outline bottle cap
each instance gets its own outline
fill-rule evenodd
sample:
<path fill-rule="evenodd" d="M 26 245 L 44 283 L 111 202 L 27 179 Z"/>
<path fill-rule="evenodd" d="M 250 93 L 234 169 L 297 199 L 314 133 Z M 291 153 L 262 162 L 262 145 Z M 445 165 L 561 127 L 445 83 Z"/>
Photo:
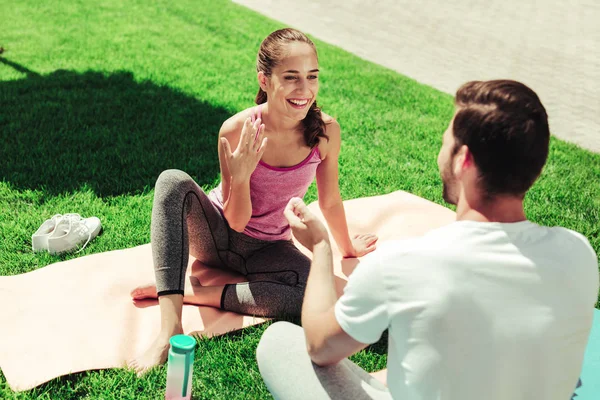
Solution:
<path fill-rule="evenodd" d="M 196 344 L 196 340 L 188 335 L 179 334 L 171 337 L 169 342 L 171 346 L 172 351 L 179 354 L 185 354 L 191 352 L 195 348 Z"/>

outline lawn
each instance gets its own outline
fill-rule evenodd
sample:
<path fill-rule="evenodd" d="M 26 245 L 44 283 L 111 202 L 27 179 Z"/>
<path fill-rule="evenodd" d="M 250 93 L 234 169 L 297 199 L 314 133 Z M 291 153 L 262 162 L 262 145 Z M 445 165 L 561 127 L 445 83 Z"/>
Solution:
<path fill-rule="evenodd" d="M 256 90 L 255 56 L 262 38 L 283 25 L 227 1 L 189 0 L 172 1 L 108 0 L 101 2 L 74 0 L 68 2 L 23 0 L 4 4 L 0 45 L 6 49 L 0 62 L 0 275 L 21 274 L 64 259 L 149 243 L 153 184 L 162 170 L 174 168 L 186 171 L 208 190 L 219 181 L 216 137 L 221 123 L 231 115 L 252 105 Z M 436 160 L 442 134 L 453 113 L 452 97 L 316 40 L 320 58 L 321 84 L 319 103 L 325 112 L 336 117 L 342 126 L 343 145 L 340 163 L 340 188 L 345 199 L 405 190 L 443 205 Z M 553 138 L 548 163 L 540 179 L 526 198 L 526 212 L 531 221 L 575 229 L 588 237 L 596 252 L 600 252 L 600 156 Z M 216 338 L 199 340 L 192 392 L 200 399 L 269 398 L 254 361 L 254 352 L 264 325 Z M 166 369 L 161 367 L 139 380 L 130 371 L 116 370 L 90 372 L 59 378 L 26 393 L 13 394 L 0 372 L 0 398 L 72 399 L 76 398 L 133 399 L 163 397 Z M 105 231 L 80 254 L 64 256 L 31 253 L 31 234 L 50 215 L 68 212 L 100 216 Z M 352 358 L 368 371 L 385 367 L 385 340 Z M 316 200 L 314 184 L 305 200 Z"/>

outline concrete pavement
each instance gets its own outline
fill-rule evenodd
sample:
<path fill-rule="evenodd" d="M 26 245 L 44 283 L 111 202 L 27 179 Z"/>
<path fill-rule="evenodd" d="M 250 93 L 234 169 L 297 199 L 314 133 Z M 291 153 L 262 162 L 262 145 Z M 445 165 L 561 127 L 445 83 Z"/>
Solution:
<path fill-rule="evenodd" d="M 600 0 L 515 0 L 493 1 L 461 0 L 428 0 L 421 2 L 405 0 L 380 0 L 371 2 L 354 0 L 233 0 L 288 26 L 295 27 L 324 41 L 338 46 L 363 58 L 387 67 L 451 95 L 465 81 L 505 78 L 518 80 L 528 85 L 538 93 L 549 114 L 551 131 L 555 136 L 596 152 L 600 151 Z"/>

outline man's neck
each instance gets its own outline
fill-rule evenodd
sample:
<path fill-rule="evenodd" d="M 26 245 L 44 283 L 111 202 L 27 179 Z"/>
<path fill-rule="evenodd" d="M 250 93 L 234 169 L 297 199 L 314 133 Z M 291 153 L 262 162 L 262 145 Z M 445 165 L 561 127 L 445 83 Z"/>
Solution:
<path fill-rule="evenodd" d="M 511 223 L 524 221 L 527 219 L 524 211 L 522 198 L 511 196 L 499 196 L 493 199 L 469 198 L 466 196 L 460 196 L 456 211 L 457 221 L 466 220 L 481 222 L 490 222 Z"/>

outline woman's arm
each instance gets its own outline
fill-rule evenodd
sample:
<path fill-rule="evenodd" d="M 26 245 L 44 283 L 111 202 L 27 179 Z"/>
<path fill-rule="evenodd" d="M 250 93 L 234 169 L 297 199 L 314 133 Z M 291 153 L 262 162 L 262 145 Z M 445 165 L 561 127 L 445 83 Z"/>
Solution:
<path fill-rule="evenodd" d="M 316 175 L 319 201 L 319 205 L 330 229 L 332 235 L 344 257 L 359 257 L 375 249 L 376 235 L 357 235 L 351 238 L 349 234 L 345 212 L 339 189 L 339 181 L 338 161 L 341 144 L 341 136 L 340 127 L 337 121 L 333 120 L 327 126 L 327 133 L 330 141 L 323 146 L 324 150 L 322 153 L 323 159 L 317 170 Z"/>
<path fill-rule="evenodd" d="M 261 122 L 259 118 L 254 125 L 249 118 L 244 121 L 243 129 L 233 121 L 225 121 L 219 133 L 219 145 L 218 150 L 222 181 L 223 201 L 223 207 L 224 215 L 231 228 L 242 233 L 252 215 L 252 207 L 250 195 L 250 177 L 265 150 L 267 139 L 263 139 L 264 126 L 257 138 L 256 133 Z M 230 151 L 233 146 L 235 151 Z"/>
<path fill-rule="evenodd" d="M 341 252 L 344 257 L 353 257 L 355 252 L 349 235 L 345 213 L 339 187 L 338 176 L 339 178 L 338 165 L 338 161 L 341 144 L 341 134 L 340 127 L 336 120 L 332 120 L 327 126 L 327 133 L 329 140 L 323 148 L 326 150 L 322 152 L 323 159 L 316 171 L 319 206 L 326 220 L 332 235 Z"/>

